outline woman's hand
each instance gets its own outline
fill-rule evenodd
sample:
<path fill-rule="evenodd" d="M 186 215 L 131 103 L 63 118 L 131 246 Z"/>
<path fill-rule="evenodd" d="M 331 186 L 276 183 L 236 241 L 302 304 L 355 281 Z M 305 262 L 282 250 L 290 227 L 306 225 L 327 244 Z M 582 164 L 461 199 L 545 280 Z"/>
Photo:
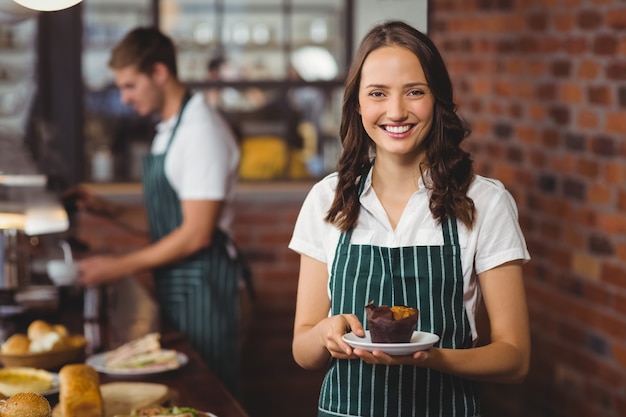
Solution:
<path fill-rule="evenodd" d="M 342 338 L 345 334 L 351 331 L 356 335 L 363 338 L 365 334 L 362 324 L 354 314 L 341 314 L 324 319 L 318 325 L 318 331 L 322 339 L 321 342 L 329 352 L 332 357 L 338 359 L 353 359 L 357 358 L 353 351 L 352 347 L 345 342 Z"/>
<path fill-rule="evenodd" d="M 432 348 L 422 351 L 418 351 L 410 355 L 397 355 L 392 356 L 379 350 L 375 350 L 372 352 L 359 348 L 355 348 L 353 351 L 353 355 L 372 365 L 402 365 L 421 366 L 425 365 L 430 357 L 435 354 L 437 348 Z"/>

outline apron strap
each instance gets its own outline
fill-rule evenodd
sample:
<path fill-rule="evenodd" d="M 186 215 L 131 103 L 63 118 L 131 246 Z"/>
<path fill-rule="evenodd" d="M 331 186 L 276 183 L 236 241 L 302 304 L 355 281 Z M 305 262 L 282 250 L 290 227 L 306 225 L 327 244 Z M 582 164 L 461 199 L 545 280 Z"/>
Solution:
<path fill-rule="evenodd" d="M 457 224 L 456 217 L 452 216 L 446 219 L 446 220 L 442 222 L 442 230 L 444 241 L 444 245 L 448 246 L 449 245 L 456 246 L 454 247 L 459 247 L 458 228 Z"/>
<path fill-rule="evenodd" d="M 186 90 L 182 101 L 180 110 L 175 124 L 173 128 L 164 153 L 166 154 L 168 152 L 174 137 L 182 119 L 183 114 L 184 110 L 192 95 L 190 90 Z"/>

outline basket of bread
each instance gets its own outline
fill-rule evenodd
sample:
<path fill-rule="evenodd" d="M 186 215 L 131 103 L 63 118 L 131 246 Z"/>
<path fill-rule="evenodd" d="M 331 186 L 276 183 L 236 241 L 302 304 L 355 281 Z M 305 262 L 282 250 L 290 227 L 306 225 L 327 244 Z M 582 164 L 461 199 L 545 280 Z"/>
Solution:
<path fill-rule="evenodd" d="M 82 335 L 70 335 L 65 326 L 57 324 L 51 324 L 43 320 L 35 320 L 28 326 L 26 334 L 18 333 L 11 335 L 0 347 L 0 361 L 6 367 L 28 367 L 51 370 L 56 369 L 66 364 L 76 362 L 82 362 L 85 356 L 86 338 Z"/>

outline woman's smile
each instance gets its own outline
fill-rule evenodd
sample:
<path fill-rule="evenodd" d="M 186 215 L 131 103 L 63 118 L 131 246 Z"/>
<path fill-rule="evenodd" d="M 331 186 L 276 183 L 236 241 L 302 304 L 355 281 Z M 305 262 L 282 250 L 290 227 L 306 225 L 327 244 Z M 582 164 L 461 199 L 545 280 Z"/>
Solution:
<path fill-rule="evenodd" d="M 416 125 L 413 124 L 404 124 L 400 125 L 380 125 L 390 136 L 400 138 L 407 136 L 406 134 Z"/>

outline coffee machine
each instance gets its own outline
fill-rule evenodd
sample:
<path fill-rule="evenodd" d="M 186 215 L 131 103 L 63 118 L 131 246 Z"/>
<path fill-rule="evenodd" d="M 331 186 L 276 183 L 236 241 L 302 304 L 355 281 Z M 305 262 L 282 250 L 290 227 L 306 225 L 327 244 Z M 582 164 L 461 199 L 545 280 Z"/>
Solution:
<path fill-rule="evenodd" d="M 66 212 L 58 198 L 46 190 L 46 177 L 39 175 L 4 175 L 0 172 L 0 341 L 4 340 L 4 336 L 9 332 L 10 318 L 21 313 L 23 309 L 16 299 L 16 295 L 21 291 L 28 288 L 31 283 L 30 263 L 33 247 L 32 242 L 40 236 L 63 232 L 69 229 L 69 220 Z"/>

